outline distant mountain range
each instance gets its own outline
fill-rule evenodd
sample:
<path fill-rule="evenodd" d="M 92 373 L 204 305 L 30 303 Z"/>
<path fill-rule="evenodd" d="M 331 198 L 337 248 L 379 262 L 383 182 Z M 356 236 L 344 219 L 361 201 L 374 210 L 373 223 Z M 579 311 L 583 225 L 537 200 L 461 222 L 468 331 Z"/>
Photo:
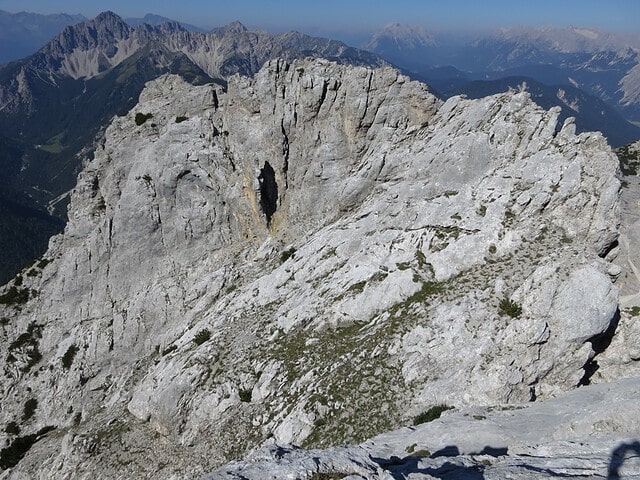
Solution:
<path fill-rule="evenodd" d="M 143 24 L 158 26 L 167 23 L 176 23 L 175 20 L 170 19 L 159 15 L 148 13 L 144 17 L 140 18 L 132 18 L 130 17 L 125 19 L 125 22 L 134 27 L 137 27 Z M 183 28 L 189 31 L 206 32 L 206 29 L 196 26 L 180 22 L 178 22 L 181 26 Z"/>
<path fill-rule="evenodd" d="M 137 103 L 139 95 L 146 82 L 168 72 L 178 73 L 193 84 L 216 82 L 224 84 L 226 78 L 237 73 L 251 76 L 268 60 L 276 57 L 291 60 L 308 56 L 320 56 L 342 63 L 376 66 L 388 65 L 377 55 L 350 47 L 341 42 L 308 36 L 294 32 L 275 35 L 265 32 L 251 32 L 238 22 L 206 33 L 190 31 L 176 21 L 154 25 L 143 23 L 135 28 L 112 12 L 105 12 L 93 19 L 67 27 L 33 55 L 0 68 L 0 163 L 4 173 L 0 182 L 0 207 L 13 213 L 0 217 L 0 249 L 11 262 L 0 262 L 0 281 L 6 281 L 27 261 L 45 250 L 51 233 L 61 228 L 66 218 L 66 194 L 74 185 L 83 160 L 89 156 L 98 133 L 114 115 L 122 115 Z"/>
<path fill-rule="evenodd" d="M 57 14 L 47 15 L 26 12 L 12 13 L 0 10 L 0 64 L 21 58 L 33 53 L 61 31 L 66 26 L 88 20 L 84 16 L 80 15 Z"/>
<path fill-rule="evenodd" d="M 23 58 L 34 53 L 62 31 L 65 27 L 87 21 L 88 19 L 82 15 L 72 15 L 63 13 L 46 15 L 27 12 L 11 13 L 0 9 L 0 64 Z M 126 18 L 125 22 L 131 26 L 136 27 L 145 24 L 156 26 L 166 23 L 173 23 L 174 21 L 168 18 L 150 13 L 141 18 Z M 205 30 L 199 27 L 184 23 L 180 23 L 181 27 L 189 31 L 195 31 L 204 32 Z"/>
<path fill-rule="evenodd" d="M 639 137 L 640 129 L 620 125 L 615 117 L 621 115 L 640 126 L 640 35 L 614 35 L 594 29 L 545 27 L 541 28 L 505 28 L 478 38 L 464 38 L 431 34 L 422 28 L 394 23 L 375 33 L 364 48 L 380 54 L 386 59 L 436 88 L 441 94 L 466 93 L 466 84 L 471 92 L 480 88 L 478 82 L 487 81 L 496 87 L 506 82 L 498 80 L 508 77 L 529 77 L 529 85 L 536 82 L 553 87 L 553 91 L 580 89 L 587 95 L 577 94 L 578 103 L 574 103 L 578 127 L 590 128 L 597 124 L 613 144 L 627 143 Z M 599 114 L 583 121 L 581 112 L 590 108 L 580 102 L 579 97 L 585 101 L 591 101 L 589 96 L 599 99 L 609 106 Z M 484 91 L 493 91 L 490 87 Z"/>

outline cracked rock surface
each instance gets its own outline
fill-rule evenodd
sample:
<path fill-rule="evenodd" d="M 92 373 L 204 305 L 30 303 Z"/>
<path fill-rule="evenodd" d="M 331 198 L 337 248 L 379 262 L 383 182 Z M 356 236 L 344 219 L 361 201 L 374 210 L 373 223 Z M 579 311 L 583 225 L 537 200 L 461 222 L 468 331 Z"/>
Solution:
<path fill-rule="evenodd" d="M 8 447 L 29 434 L 36 440 L 3 478 L 198 477 L 269 441 L 313 448 L 356 442 L 411 423 L 413 416 L 441 402 L 461 408 L 544 400 L 586 384 L 624 376 L 624 362 L 612 358 L 604 368 L 598 362 L 630 319 L 620 310 L 616 270 L 609 261 L 620 221 L 618 160 L 599 133 L 576 134 L 571 120 L 557 126 L 558 111 L 538 108 L 526 92 L 510 92 L 478 100 L 455 97 L 442 104 L 422 85 L 389 68 L 371 69 L 309 59 L 295 62 L 271 61 L 253 78 L 231 77 L 226 92 L 217 86 L 192 87 L 173 75 L 149 83 L 133 111 L 114 119 L 93 159 L 86 164 L 73 194 L 66 231 L 52 240 L 47 254 L 4 288 L 1 326 L 0 438 Z M 615 348 L 623 356 L 633 347 L 625 342 Z"/>
<path fill-rule="evenodd" d="M 231 463 L 202 478 L 207 480 L 242 479 L 319 478 L 322 474 L 329 478 L 368 479 L 476 479 L 605 478 L 638 478 L 640 474 L 640 443 L 637 434 L 640 429 L 635 403 L 640 387 L 639 379 L 627 379 L 611 383 L 586 387 L 541 403 L 506 405 L 484 408 L 475 407 L 445 413 L 442 417 L 429 423 L 382 434 L 360 445 L 319 450 L 305 450 L 288 446 L 268 445 L 251 453 L 246 460 Z"/>

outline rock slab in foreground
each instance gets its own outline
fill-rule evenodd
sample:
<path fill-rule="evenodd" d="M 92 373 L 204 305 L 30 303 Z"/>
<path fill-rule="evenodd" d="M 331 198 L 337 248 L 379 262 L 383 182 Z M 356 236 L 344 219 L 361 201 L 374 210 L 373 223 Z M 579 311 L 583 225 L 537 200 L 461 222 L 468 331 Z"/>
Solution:
<path fill-rule="evenodd" d="M 242 479 L 246 480 L 336 478 L 345 479 L 496 479 L 515 478 L 523 480 L 545 478 L 640 478 L 640 419 L 637 414 L 637 399 L 640 392 L 640 378 L 630 378 L 613 383 L 581 388 L 563 396 L 537 404 L 505 405 L 501 407 L 464 409 L 447 413 L 433 422 L 384 434 L 358 446 L 349 446 L 320 450 L 305 450 L 288 446 L 270 445 L 254 452 L 244 461 L 229 464 L 202 478 L 209 480 Z"/>

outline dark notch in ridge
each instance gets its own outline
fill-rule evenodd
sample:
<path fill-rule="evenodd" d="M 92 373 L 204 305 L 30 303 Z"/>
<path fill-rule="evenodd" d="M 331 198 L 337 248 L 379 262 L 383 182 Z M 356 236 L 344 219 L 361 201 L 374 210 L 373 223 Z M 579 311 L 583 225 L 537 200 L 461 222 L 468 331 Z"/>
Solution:
<path fill-rule="evenodd" d="M 271 219 L 277 208 L 278 192 L 278 188 L 275 176 L 275 172 L 269 163 L 266 161 L 264 166 L 261 170 L 260 174 L 258 178 L 260 187 L 260 205 L 267 219 L 267 225 L 269 226 L 271 222 Z"/>

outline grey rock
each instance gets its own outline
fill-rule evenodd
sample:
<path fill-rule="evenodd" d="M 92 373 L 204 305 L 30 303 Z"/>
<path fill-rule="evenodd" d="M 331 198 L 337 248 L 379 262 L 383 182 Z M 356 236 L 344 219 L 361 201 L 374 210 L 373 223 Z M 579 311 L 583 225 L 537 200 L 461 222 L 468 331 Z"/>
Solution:
<path fill-rule="evenodd" d="M 25 434 L 45 425 L 58 425 L 58 433 L 42 438 L 9 475 L 75 476 L 80 468 L 89 474 L 193 479 L 269 441 L 316 447 L 357 442 L 405 424 L 432 404 L 447 403 L 459 407 L 527 402 L 532 394 L 544 400 L 596 379 L 592 367 L 602 353 L 596 340 L 611 341 L 618 296 L 605 255 L 616 238 L 620 215 L 618 161 L 600 134 L 574 135 L 569 122 L 556 136 L 557 110 L 543 111 L 523 92 L 509 92 L 479 100 L 452 98 L 443 104 L 420 85 L 390 68 L 374 69 L 311 60 L 268 62 L 254 78 L 230 77 L 227 92 L 214 85 L 194 87 L 171 75 L 149 83 L 132 112 L 113 121 L 93 159 L 87 162 L 73 194 L 65 233 L 52 239 L 45 264 L 23 273 L 21 286 L 38 292 L 20 306 L 4 305 L 0 363 L 6 380 L 0 384 L 2 423 L 21 418 L 26 399 L 38 399 L 35 417 L 21 426 Z M 360 454 L 360 476 L 377 474 L 379 468 Z M 515 308 L 500 308 L 506 297 Z M 149 118 L 137 126 L 138 113 Z M 618 349 L 631 355 L 631 344 Z M 623 367 L 611 361 L 610 372 Z"/>
<path fill-rule="evenodd" d="M 313 478 L 314 474 L 346 475 L 340 478 L 379 479 L 406 478 L 419 479 L 442 478 L 514 478 L 531 479 L 573 476 L 616 478 L 637 478 L 640 474 L 640 464 L 637 460 L 640 443 L 637 436 L 639 428 L 635 399 L 639 386 L 638 379 L 634 378 L 580 389 L 546 402 L 524 405 L 507 405 L 491 408 L 476 408 L 445 412 L 441 418 L 432 422 L 383 434 L 360 445 L 320 450 L 308 450 L 271 444 L 251 453 L 245 460 L 231 463 L 203 477 L 208 480 L 239 478 L 252 479 L 275 478 Z"/>

